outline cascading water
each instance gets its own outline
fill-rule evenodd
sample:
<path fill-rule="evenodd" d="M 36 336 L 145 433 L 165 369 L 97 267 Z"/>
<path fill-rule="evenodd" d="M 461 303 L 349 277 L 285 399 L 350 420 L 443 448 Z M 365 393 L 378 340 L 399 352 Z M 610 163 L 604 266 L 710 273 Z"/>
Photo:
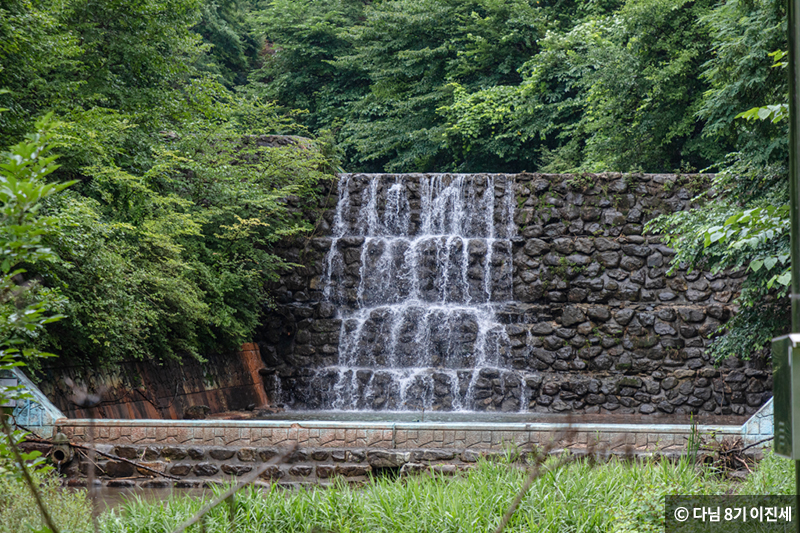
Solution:
<path fill-rule="evenodd" d="M 331 246 L 326 262 L 323 296 L 337 306 L 341 327 L 338 337 L 338 359 L 335 365 L 318 369 L 306 395 L 316 395 L 320 408 L 347 410 L 446 410 L 527 410 L 524 376 L 509 367 L 509 338 L 496 317 L 495 306 L 512 298 L 512 250 L 510 238 L 515 235 L 513 182 L 505 176 L 427 175 L 345 175 L 341 178 Z"/>

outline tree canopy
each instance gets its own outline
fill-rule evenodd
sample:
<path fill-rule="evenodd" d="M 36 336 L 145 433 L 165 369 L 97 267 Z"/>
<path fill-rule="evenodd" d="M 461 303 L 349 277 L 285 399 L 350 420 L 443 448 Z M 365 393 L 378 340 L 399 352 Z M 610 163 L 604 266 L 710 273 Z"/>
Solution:
<path fill-rule="evenodd" d="M 785 11 L 778 0 L 602 0 L 587 2 L 564 0 L 6 0 L 0 12 L 0 147 L 15 146 L 44 114 L 53 113 L 51 145 L 62 165 L 46 179 L 76 184 L 42 203 L 59 225 L 43 237 L 55 257 L 26 267 L 26 280 L 40 284 L 52 310 L 68 317 L 28 340 L 75 358 L 108 362 L 127 357 L 197 357 L 247 340 L 269 300 L 263 284 L 287 266 L 270 251 L 275 240 L 308 229 L 285 198 L 308 198 L 339 163 L 349 171 L 617 171 L 682 172 L 708 169 L 717 172 L 716 197 L 707 209 L 662 219 L 652 227 L 670 232 L 680 262 L 712 268 L 749 267 L 750 273 L 728 336 L 717 344 L 720 358 L 761 345 L 776 331 L 773 318 L 784 314 L 788 235 L 784 232 L 787 160 L 785 108 Z M 307 138 L 283 149 L 247 141 L 265 133 L 296 134 Z M 244 164 L 237 154 L 252 151 Z"/>

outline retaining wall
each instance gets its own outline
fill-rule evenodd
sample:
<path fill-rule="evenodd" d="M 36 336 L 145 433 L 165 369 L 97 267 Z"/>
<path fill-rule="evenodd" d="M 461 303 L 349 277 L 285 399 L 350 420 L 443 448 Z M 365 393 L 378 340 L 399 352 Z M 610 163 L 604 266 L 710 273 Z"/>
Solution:
<path fill-rule="evenodd" d="M 684 452 L 692 427 L 680 424 L 633 424 L 471 423 L 394 423 L 250 421 L 154 421 L 115 420 L 97 421 L 93 431 L 99 450 L 127 459 L 137 461 L 152 469 L 174 476 L 177 480 L 169 480 L 125 462 L 98 456 L 96 462 L 100 479 L 109 486 L 198 486 L 210 481 L 228 480 L 246 475 L 266 462 L 280 460 L 263 472 L 262 481 L 287 483 L 326 482 L 336 476 L 350 481 L 360 481 L 386 470 L 413 472 L 432 469 L 441 473 L 454 473 L 468 468 L 480 458 L 531 451 L 535 448 L 584 452 L 592 446 L 606 454 L 653 453 L 672 455 Z M 88 442 L 89 420 L 62 420 L 58 427 L 74 444 Z M 714 434 L 717 439 L 744 437 L 741 426 L 707 426 L 696 427 L 701 434 Z M 61 468 L 74 485 L 86 483 L 87 464 L 79 458 Z"/>
<path fill-rule="evenodd" d="M 245 409 L 249 406 L 264 407 L 268 402 L 260 370 L 264 367 L 257 343 L 246 343 L 236 352 L 208 356 L 204 364 L 194 360 L 158 363 L 147 361 L 127 361 L 113 367 L 96 367 L 92 365 L 61 365 L 57 358 L 45 366 L 39 376 L 39 389 L 69 418 L 93 417 L 98 418 L 181 419 L 190 406 L 207 406 L 211 412 Z M 100 395 L 100 403 L 90 409 L 81 405 L 81 390 Z"/>

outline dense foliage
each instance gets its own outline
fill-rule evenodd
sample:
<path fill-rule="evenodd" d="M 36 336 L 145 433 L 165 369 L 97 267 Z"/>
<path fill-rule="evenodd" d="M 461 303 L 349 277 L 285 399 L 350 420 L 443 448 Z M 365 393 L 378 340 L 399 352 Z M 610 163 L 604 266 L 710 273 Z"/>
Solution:
<path fill-rule="evenodd" d="M 206 353 L 234 348 L 249 338 L 269 300 L 263 285 L 287 265 L 270 251 L 275 240 L 307 230 L 308 222 L 298 214 L 304 200 L 314 195 L 320 180 L 331 178 L 331 165 L 320 149 L 325 142 L 299 137 L 277 144 L 261 137 L 270 133 L 308 133 L 272 105 L 237 87 L 257 63 L 260 40 L 249 31 L 250 20 L 240 3 L 185 0 L 98 1 L 94 0 L 41 1 L 13 0 L 0 7 L 0 85 L 7 91 L 0 95 L 0 104 L 9 110 L 0 115 L 0 145 L 15 143 L 39 114 L 50 110 L 58 121 L 49 138 L 61 165 L 48 179 L 77 182 L 70 190 L 44 200 L 43 211 L 59 224 L 56 230 L 40 236 L 53 253 L 53 260 L 31 262 L 24 276 L 55 297 L 45 301 L 49 309 L 66 317 L 28 341 L 72 359 L 106 363 L 126 358 L 202 357 Z"/>
<path fill-rule="evenodd" d="M 79 183 L 45 205 L 63 223 L 60 232 L 47 240 L 60 260 L 35 266 L 29 273 L 62 298 L 56 309 L 69 318 L 48 328 L 39 345 L 76 357 L 107 361 L 125 357 L 194 356 L 232 346 L 248 337 L 268 299 L 262 284 L 283 266 L 269 249 L 276 238 L 305 229 L 284 200 L 287 196 L 307 197 L 332 168 L 325 140 L 334 138 L 347 170 L 398 171 L 718 171 L 716 195 L 706 210 L 660 220 L 657 227 L 673 234 L 679 261 L 713 268 L 750 267 L 750 275 L 728 336 L 717 344 L 717 356 L 744 355 L 767 340 L 783 322 L 787 276 L 785 213 L 786 138 L 783 3 L 776 0 L 598 0 L 135 0 L 9 0 L 0 6 L 0 100 L 0 147 L 15 144 L 45 112 L 53 111 L 60 124 L 52 138 L 62 166 L 52 179 Z M 286 148 L 259 147 L 257 157 L 236 158 L 249 135 L 295 132 L 313 140 Z"/>
<path fill-rule="evenodd" d="M 271 58 L 264 83 L 281 80 L 268 94 L 283 106 L 304 105 L 302 98 L 309 97 L 307 125 L 335 129 L 351 169 L 403 171 L 507 171 L 540 170 L 559 172 L 608 171 L 686 172 L 707 169 L 717 171 L 716 194 L 708 209 L 660 220 L 655 227 L 670 234 L 679 252 L 675 262 L 713 269 L 749 267 L 750 273 L 739 303 L 740 310 L 714 349 L 719 358 L 734 354 L 747 357 L 785 326 L 787 305 L 782 292 L 788 281 L 785 178 L 786 170 L 785 71 L 780 67 L 785 42 L 785 4 L 775 0 L 735 0 L 719 3 L 708 0 L 610 0 L 593 2 L 505 0 L 438 1 L 394 0 L 376 2 L 309 0 L 298 2 L 271 1 L 260 13 L 261 25 L 271 44 Z"/>
<path fill-rule="evenodd" d="M 44 244 L 44 237 L 54 231 L 57 219 L 42 214 L 42 202 L 68 187 L 70 183 L 45 183 L 44 179 L 56 170 L 55 157 L 50 153 L 52 132 L 50 117 L 45 116 L 35 124 L 35 131 L 0 155 L 0 262 L 0 377 L 6 378 L 11 371 L 25 364 L 24 360 L 35 361 L 52 355 L 30 347 L 30 341 L 40 335 L 44 327 L 59 320 L 61 316 L 48 311 L 47 306 L 55 302 L 58 296 L 34 281 L 25 280 L 26 266 L 55 259 L 55 255 Z M 30 466 L 41 467 L 44 460 L 39 451 L 22 453 L 13 446 L 28 434 L 10 427 L 5 419 L 4 406 L 15 400 L 26 400 L 32 398 L 21 386 L 0 386 L 0 482 L 15 480 L 21 482 L 27 471 L 16 467 L 26 461 Z"/>
<path fill-rule="evenodd" d="M 711 348 L 718 359 L 736 355 L 747 358 L 777 334 L 786 332 L 789 325 L 787 288 L 791 281 L 789 254 L 788 166 L 786 106 L 787 84 L 784 53 L 786 33 L 784 3 L 773 0 L 759 0 L 754 2 L 732 1 L 718 7 L 702 20 L 711 30 L 714 46 L 713 57 L 705 66 L 704 76 L 711 85 L 699 114 L 706 121 L 705 132 L 706 137 L 727 139 L 736 149 L 715 165 L 720 171 L 715 181 L 716 194 L 703 210 L 677 214 L 658 221 L 653 227 L 671 234 L 671 242 L 679 251 L 674 261 L 704 266 L 713 270 L 729 268 L 746 268 L 748 276 L 738 301 L 740 310 L 726 326 L 727 333 Z"/>

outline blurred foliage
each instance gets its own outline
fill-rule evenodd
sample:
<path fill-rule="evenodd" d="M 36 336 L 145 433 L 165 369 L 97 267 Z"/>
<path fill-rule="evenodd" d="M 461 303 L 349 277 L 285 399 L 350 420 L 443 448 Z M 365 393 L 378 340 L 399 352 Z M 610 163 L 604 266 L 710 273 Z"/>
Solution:
<path fill-rule="evenodd" d="M 45 237 L 58 231 L 58 218 L 43 215 L 42 202 L 69 187 L 72 183 L 46 183 L 44 179 L 56 171 L 55 156 L 51 154 L 52 122 L 48 114 L 34 124 L 35 131 L 0 155 L 0 377 L 5 378 L 14 369 L 25 365 L 25 361 L 36 361 L 53 355 L 30 347 L 33 341 L 41 336 L 45 327 L 63 318 L 51 310 L 59 301 L 58 295 L 42 286 L 34 279 L 26 279 L 27 266 L 54 260 L 56 256 L 45 246 Z M 6 482 L 21 482 L 29 474 L 25 466 L 47 471 L 40 451 L 21 452 L 14 446 L 28 434 L 13 428 L 6 422 L 4 409 L 0 407 L 0 491 Z M 30 400 L 31 396 L 19 385 L 0 387 L 0 406 L 7 406 L 11 401 Z"/>

